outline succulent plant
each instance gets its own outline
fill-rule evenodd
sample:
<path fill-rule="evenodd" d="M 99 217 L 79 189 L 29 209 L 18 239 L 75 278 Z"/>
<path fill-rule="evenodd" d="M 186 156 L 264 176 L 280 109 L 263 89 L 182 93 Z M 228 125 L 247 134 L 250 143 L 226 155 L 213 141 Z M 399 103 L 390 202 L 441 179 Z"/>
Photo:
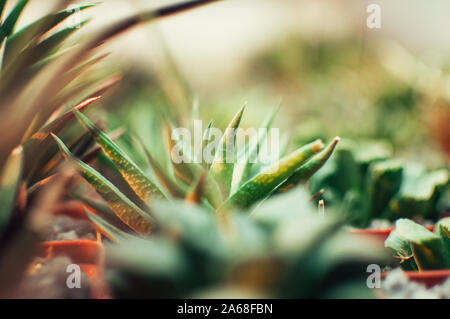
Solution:
<path fill-rule="evenodd" d="M 312 193 L 317 193 L 321 188 L 325 190 L 323 197 L 329 207 L 344 205 L 355 226 L 366 227 L 375 219 L 383 219 L 394 221 L 399 218 L 414 218 L 438 220 L 441 213 L 445 211 L 449 203 L 442 202 L 448 189 L 450 177 L 448 169 L 444 168 L 430 171 L 418 164 L 406 163 L 400 160 L 392 159 L 392 152 L 389 146 L 382 143 L 357 142 L 344 141 L 334 157 L 310 180 L 310 188 Z"/>
<path fill-rule="evenodd" d="M 199 204 L 205 205 L 222 216 L 234 208 L 248 208 L 264 200 L 277 191 L 286 190 L 306 181 L 318 170 L 324 165 L 334 150 L 339 139 L 335 139 L 326 149 L 320 141 L 316 141 L 303 147 L 280 159 L 266 168 L 251 174 L 240 174 L 241 180 L 237 181 L 240 186 L 233 193 L 232 186 L 234 170 L 239 168 L 236 162 L 229 163 L 221 158 L 221 154 L 215 154 L 214 160 L 209 169 L 205 167 L 206 163 L 182 162 L 177 164 L 173 162 L 174 177 L 168 172 L 162 169 L 147 149 L 146 152 L 158 181 L 153 180 L 113 141 L 106 134 L 102 132 L 85 116 L 81 112 L 74 110 L 77 117 L 90 133 L 102 149 L 104 153 L 141 201 L 141 206 L 126 196 L 114 185 L 93 168 L 75 157 L 57 136 L 53 136 L 57 142 L 63 154 L 74 162 L 82 176 L 88 181 L 108 204 L 117 217 L 130 228 L 137 233 L 145 236 L 150 234 L 153 228 L 158 226 L 158 221 L 152 215 L 152 202 L 156 199 L 168 198 L 166 199 L 187 198 Z M 224 150 L 231 145 L 236 145 L 236 133 L 226 133 L 219 144 L 224 146 Z M 243 107 L 233 119 L 228 127 L 227 132 L 231 132 L 237 129 L 243 114 Z M 246 144 L 241 151 L 234 148 L 235 155 L 248 149 L 252 152 L 258 152 L 259 146 Z M 251 161 L 247 160 L 244 164 L 244 170 L 251 171 Z M 170 140 L 168 154 L 172 154 L 173 144 Z M 266 136 L 261 136 L 257 143 L 261 144 Z M 217 153 L 221 151 L 220 147 Z"/>
<path fill-rule="evenodd" d="M 434 232 L 408 219 L 399 219 L 396 223 L 396 227 L 385 242 L 385 246 L 394 250 L 401 261 L 402 268 L 406 270 L 427 270 L 450 269 L 450 218 L 445 218 L 436 223 Z"/>

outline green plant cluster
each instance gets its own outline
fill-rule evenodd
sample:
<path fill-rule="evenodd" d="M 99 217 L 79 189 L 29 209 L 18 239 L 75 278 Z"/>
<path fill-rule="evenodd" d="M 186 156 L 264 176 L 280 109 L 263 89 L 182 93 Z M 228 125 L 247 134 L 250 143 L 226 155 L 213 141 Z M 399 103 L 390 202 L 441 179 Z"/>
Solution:
<path fill-rule="evenodd" d="M 376 142 L 362 142 L 344 141 L 332 159 L 310 180 L 310 191 L 316 194 L 319 190 L 324 189 L 324 198 L 328 206 L 341 207 L 352 221 L 353 225 L 360 227 L 368 227 L 374 219 L 384 219 L 392 221 L 402 218 L 438 220 L 440 215 L 448 206 L 445 195 L 449 187 L 449 173 L 446 168 L 430 171 L 418 164 L 392 159 L 390 147 L 384 143 Z"/>

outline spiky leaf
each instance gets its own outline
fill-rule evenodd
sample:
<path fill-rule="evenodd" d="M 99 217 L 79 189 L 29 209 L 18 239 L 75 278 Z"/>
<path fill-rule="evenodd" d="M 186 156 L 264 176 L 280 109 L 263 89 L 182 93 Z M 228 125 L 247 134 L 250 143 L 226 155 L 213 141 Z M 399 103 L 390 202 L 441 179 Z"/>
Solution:
<path fill-rule="evenodd" d="M 234 194 L 229 198 L 221 208 L 221 210 L 226 210 L 231 207 L 235 206 L 240 207 L 248 207 L 260 200 L 267 198 L 270 194 L 276 190 L 278 186 L 282 183 L 313 156 L 323 150 L 324 147 L 322 141 L 316 141 L 301 148 L 280 160 L 260 173 L 245 184 Z"/>
<path fill-rule="evenodd" d="M 218 181 L 225 196 L 228 196 L 231 188 L 231 184 L 233 176 L 233 172 L 235 164 L 236 146 L 236 134 L 242 118 L 245 109 L 244 105 L 235 116 L 227 128 L 219 144 L 219 146 L 212 164 L 210 168 L 211 173 Z"/>
<path fill-rule="evenodd" d="M 153 222 L 151 217 L 145 212 L 140 209 L 137 205 L 132 202 L 124 195 L 110 182 L 90 166 L 73 157 L 70 151 L 58 137 L 52 134 L 60 149 L 64 156 L 72 160 L 75 164 L 80 173 L 95 189 L 110 206 L 119 218 L 132 229 L 138 233 L 145 236 L 149 235 L 153 228 Z"/>
<path fill-rule="evenodd" d="M 162 198 L 165 196 L 161 191 L 144 173 L 108 136 L 102 132 L 85 116 L 80 111 L 74 110 L 75 114 L 82 124 L 90 131 L 94 138 L 111 161 L 114 163 L 121 174 L 135 192 L 143 201 L 147 201 L 153 197 Z"/>
<path fill-rule="evenodd" d="M 340 138 L 336 137 L 331 144 L 328 145 L 325 150 L 315 156 L 310 160 L 299 168 L 292 176 L 287 179 L 279 189 L 279 191 L 285 191 L 290 189 L 294 187 L 300 183 L 304 183 L 308 181 L 320 168 L 322 168 L 331 156 L 340 140 Z"/>

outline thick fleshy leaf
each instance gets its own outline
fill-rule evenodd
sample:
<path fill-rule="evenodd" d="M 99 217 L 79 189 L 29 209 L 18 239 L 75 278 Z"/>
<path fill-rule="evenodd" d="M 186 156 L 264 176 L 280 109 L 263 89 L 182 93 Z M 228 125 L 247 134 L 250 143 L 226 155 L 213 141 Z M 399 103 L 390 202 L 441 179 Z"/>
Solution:
<path fill-rule="evenodd" d="M 245 184 L 234 194 L 227 200 L 220 210 L 227 210 L 233 207 L 249 207 L 257 202 L 266 198 L 277 189 L 277 187 L 281 184 L 288 178 L 300 167 L 305 163 L 313 156 L 323 150 L 324 146 L 322 142 L 318 140 L 301 148 L 289 155 L 283 158 L 257 175 Z"/>
<path fill-rule="evenodd" d="M 220 234 L 217 230 L 217 218 L 207 210 L 198 205 L 190 205 L 180 201 L 169 202 L 157 201 L 155 204 L 154 214 L 158 221 L 158 224 L 162 231 L 169 235 L 172 234 L 188 245 L 207 253 L 206 257 L 210 257 L 216 255 L 220 256 L 223 252 L 223 248 Z"/>
<path fill-rule="evenodd" d="M 450 174 L 447 169 L 443 169 L 431 172 L 424 172 L 421 167 L 417 167 L 407 166 L 404 171 L 402 185 L 399 191 L 389 204 L 389 210 L 385 217 L 392 219 L 406 217 L 421 216 L 425 218 L 435 218 L 438 212 L 436 212 L 436 204 L 442 192 L 449 184 L 450 178 Z"/>
<path fill-rule="evenodd" d="M 2 233 L 10 220 L 13 208 L 15 203 L 18 190 L 22 174 L 23 154 L 22 148 L 18 147 L 13 151 L 4 168 L 0 177 L 0 234 Z"/>
<path fill-rule="evenodd" d="M 229 195 L 231 186 L 236 159 L 236 135 L 246 106 L 244 105 L 235 116 L 227 128 L 220 142 L 213 162 L 209 170 L 216 179 L 221 187 L 226 198 Z"/>
<path fill-rule="evenodd" d="M 122 221 L 139 234 L 146 236 L 150 234 L 153 228 L 154 223 L 150 215 L 142 210 L 125 196 L 110 182 L 90 166 L 73 157 L 69 150 L 59 138 L 52 134 L 53 137 L 57 143 L 63 155 L 74 162 L 79 172 L 95 189 L 104 200 L 108 203 L 111 208 Z"/>
<path fill-rule="evenodd" d="M 316 155 L 310 160 L 303 165 L 290 177 L 282 185 L 278 190 L 281 191 L 285 191 L 290 189 L 301 183 L 305 183 L 321 168 L 322 168 L 332 155 L 336 147 L 340 140 L 337 136 L 329 146 L 324 150 L 320 153 Z"/>
<path fill-rule="evenodd" d="M 398 161 L 390 160 L 373 163 L 369 166 L 368 175 L 368 179 L 369 195 L 371 199 L 371 212 L 370 216 L 373 218 L 377 218 L 384 212 L 390 201 L 400 189 L 402 183 L 403 173 L 403 166 Z"/>
<path fill-rule="evenodd" d="M 82 124 L 90 131 L 94 138 L 111 161 L 114 163 L 121 174 L 131 187 L 142 200 L 146 202 L 154 198 L 161 198 L 165 197 L 159 188 L 144 173 L 117 145 L 105 134 L 98 129 L 88 118 L 78 111 L 74 110 L 75 114 Z"/>
<path fill-rule="evenodd" d="M 445 239 L 440 237 L 432 232 L 410 220 L 406 219 L 401 219 L 396 222 L 396 229 L 388 238 L 385 243 L 385 246 L 393 249 L 401 254 L 405 254 L 401 250 L 408 252 L 407 246 L 410 245 L 410 251 L 419 270 L 447 269 L 445 268 L 449 267 L 450 258 L 448 248 L 450 247 L 446 247 Z"/>

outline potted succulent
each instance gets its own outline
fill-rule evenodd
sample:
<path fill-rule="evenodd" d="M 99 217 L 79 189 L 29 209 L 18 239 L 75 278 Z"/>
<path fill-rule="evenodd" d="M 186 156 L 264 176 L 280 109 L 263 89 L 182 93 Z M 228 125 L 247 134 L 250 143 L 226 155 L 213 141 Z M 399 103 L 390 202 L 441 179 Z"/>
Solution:
<path fill-rule="evenodd" d="M 406 276 L 411 280 L 423 283 L 430 287 L 434 285 L 443 283 L 446 279 L 450 277 L 450 218 L 444 218 L 437 223 L 433 232 L 418 224 L 408 219 L 401 219 L 397 221 L 395 230 L 390 234 L 385 243 L 385 246 L 393 250 L 400 261 L 400 265 L 405 272 Z"/>

